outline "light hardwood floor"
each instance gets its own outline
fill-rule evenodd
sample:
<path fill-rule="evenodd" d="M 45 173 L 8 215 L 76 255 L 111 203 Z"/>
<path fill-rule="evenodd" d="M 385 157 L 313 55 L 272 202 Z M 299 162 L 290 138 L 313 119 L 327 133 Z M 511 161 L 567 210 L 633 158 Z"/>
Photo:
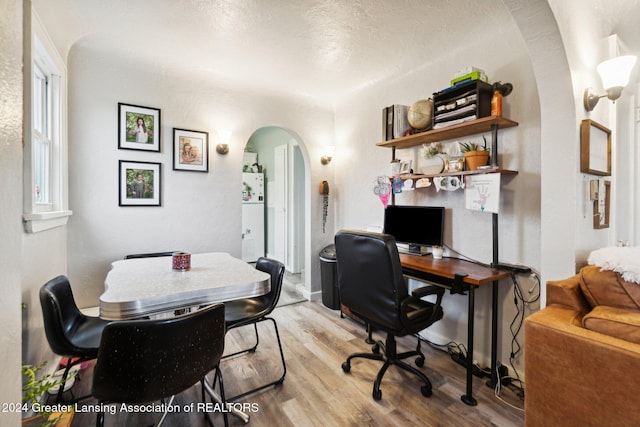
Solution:
<path fill-rule="evenodd" d="M 287 373 L 284 384 L 244 398 L 240 402 L 250 404 L 250 426 L 319 426 L 520 426 L 524 424 L 523 412 L 510 407 L 494 397 L 494 391 L 485 385 L 485 379 L 474 378 L 474 395 L 479 403 L 476 407 L 467 406 L 460 399 L 465 387 L 465 371 L 446 354 L 424 345 L 423 349 L 426 359 L 423 369 L 433 384 L 433 395 L 427 398 L 422 396 L 418 379 L 394 367 L 389 368 L 381 385 L 382 400 L 374 401 L 371 395 L 373 380 L 380 366 L 380 362 L 361 359 L 353 360 L 349 375 L 342 371 L 341 364 L 351 352 L 368 351 L 372 347 L 364 342 L 366 335 L 363 326 L 316 302 L 305 302 L 277 308 L 273 314 L 279 327 L 287 364 Z M 223 361 L 222 365 L 226 395 L 235 395 L 271 373 L 279 372 L 280 362 L 275 339 L 269 322 L 263 322 L 260 327 L 260 344 L 256 353 Z M 158 414 L 132 414 L 119 412 L 114 415 L 106 414 L 106 426 L 136 426 L 149 425 L 160 418 Z M 164 426 L 207 426 L 202 413 L 182 411 L 168 415 Z M 252 328 L 230 332 L 227 337 L 227 351 L 253 341 Z M 200 387 L 195 387 L 177 396 L 174 404 L 182 406 L 200 400 Z M 72 426 L 89 426 L 95 424 L 95 413 L 76 413 Z M 415 339 L 411 337 L 398 338 L 399 351 L 415 347 Z M 506 391 L 504 397 L 511 403 L 522 408 L 522 402 L 510 391 Z M 82 387 L 90 387 L 91 371 L 88 367 L 80 383 Z M 244 425 L 238 418 L 230 417 L 230 426 Z M 214 415 L 215 426 L 224 424 L 220 413 Z M 90 404 L 96 401 L 88 400 L 82 403 Z"/>

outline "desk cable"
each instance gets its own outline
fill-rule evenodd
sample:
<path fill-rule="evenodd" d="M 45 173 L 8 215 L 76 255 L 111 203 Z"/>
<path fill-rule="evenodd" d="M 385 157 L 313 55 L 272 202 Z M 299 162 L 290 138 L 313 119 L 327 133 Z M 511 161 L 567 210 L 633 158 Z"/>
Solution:
<path fill-rule="evenodd" d="M 539 301 L 541 289 L 540 277 L 537 272 L 531 270 L 530 277 L 534 280 L 534 284 L 530 287 L 526 293 L 522 289 L 515 272 L 511 272 L 510 276 L 513 283 L 514 300 L 514 304 L 516 308 L 516 313 L 510 325 L 510 329 L 512 336 L 509 363 L 516 377 L 508 377 L 508 370 L 505 377 L 499 371 L 499 378 L 494 389 L 496 398 L 514 409 L 524 410 L 509 403 L 504 400 L 501 395 L 503 385 L 508 385 L 515 388 L 520 399 L 524 401 L 524 383 L 515 367 L 514 363 L 516 356 L 520 353 L 522 349 L 517 337 L 521 331 L 524 321 L 526 309 L 532 305 Z M 445 243 L 444 246 L 449 250 L 464 258 L 458 258 L 472 263 L 491 268 L 492 266 L 469 257 L 454 249 Z M 474 371 L 478 371 L 486 373 L 490 369 L 483 369 L 478 366 Z M 461 352 L 459 346 L 456 352 L 466 355 L 466 352 Z M 453 356 L 453 352 L 449 349 L 449 354 Z M 451 342 L 446 347 L 452 348 Z"/>

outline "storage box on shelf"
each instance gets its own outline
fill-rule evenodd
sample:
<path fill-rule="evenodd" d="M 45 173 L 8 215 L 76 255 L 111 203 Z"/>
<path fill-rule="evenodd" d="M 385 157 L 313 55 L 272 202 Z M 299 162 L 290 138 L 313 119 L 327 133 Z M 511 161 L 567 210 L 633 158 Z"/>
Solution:
<path fill-rule="evenodd" d="M 480 80 L 475 80 L 456 85 L 433 94 L 434 103 L 433 126 L 434 129 L 439 129 L 485 117 L 491 115 L 491 99 L 493 95 L 493 86 Z"/>

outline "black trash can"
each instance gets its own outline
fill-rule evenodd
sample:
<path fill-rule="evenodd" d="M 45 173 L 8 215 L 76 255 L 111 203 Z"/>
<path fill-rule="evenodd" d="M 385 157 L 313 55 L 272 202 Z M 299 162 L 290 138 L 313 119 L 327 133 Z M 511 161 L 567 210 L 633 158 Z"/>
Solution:
<path fill-rule="evenodd" d="M 337 277 L 336 254 L 335 245 L 332 244 L 325 247 L 319 254 L 320 259 L 322 294 L 322 301 L 325 306 L 331 309 L 337 310 L 340 309 L 340 303 Z"/>

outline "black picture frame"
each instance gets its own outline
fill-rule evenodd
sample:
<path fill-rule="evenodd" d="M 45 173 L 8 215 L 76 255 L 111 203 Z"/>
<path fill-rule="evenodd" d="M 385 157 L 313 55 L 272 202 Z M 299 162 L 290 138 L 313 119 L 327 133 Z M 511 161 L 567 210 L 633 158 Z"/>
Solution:
<path fill-rule="evenodd" d="M 176 128 L 173 128 L 173 170 L 177 170 L 208 173 L 209 155 L 209 136 L 208 132 Z"/>
<path fill-rule="evenodd" d="M 161 174 L 161 163 L 121 160 L 119 162 L 119 206 L 161 206 L 162 179 Z"/>
<path fill-rule="evenodd" d="M 118 148 L 123 149 L 160 152 L 161 148 L 161 110 L 157 108 L 121 103 L 118 103 Z"/>

